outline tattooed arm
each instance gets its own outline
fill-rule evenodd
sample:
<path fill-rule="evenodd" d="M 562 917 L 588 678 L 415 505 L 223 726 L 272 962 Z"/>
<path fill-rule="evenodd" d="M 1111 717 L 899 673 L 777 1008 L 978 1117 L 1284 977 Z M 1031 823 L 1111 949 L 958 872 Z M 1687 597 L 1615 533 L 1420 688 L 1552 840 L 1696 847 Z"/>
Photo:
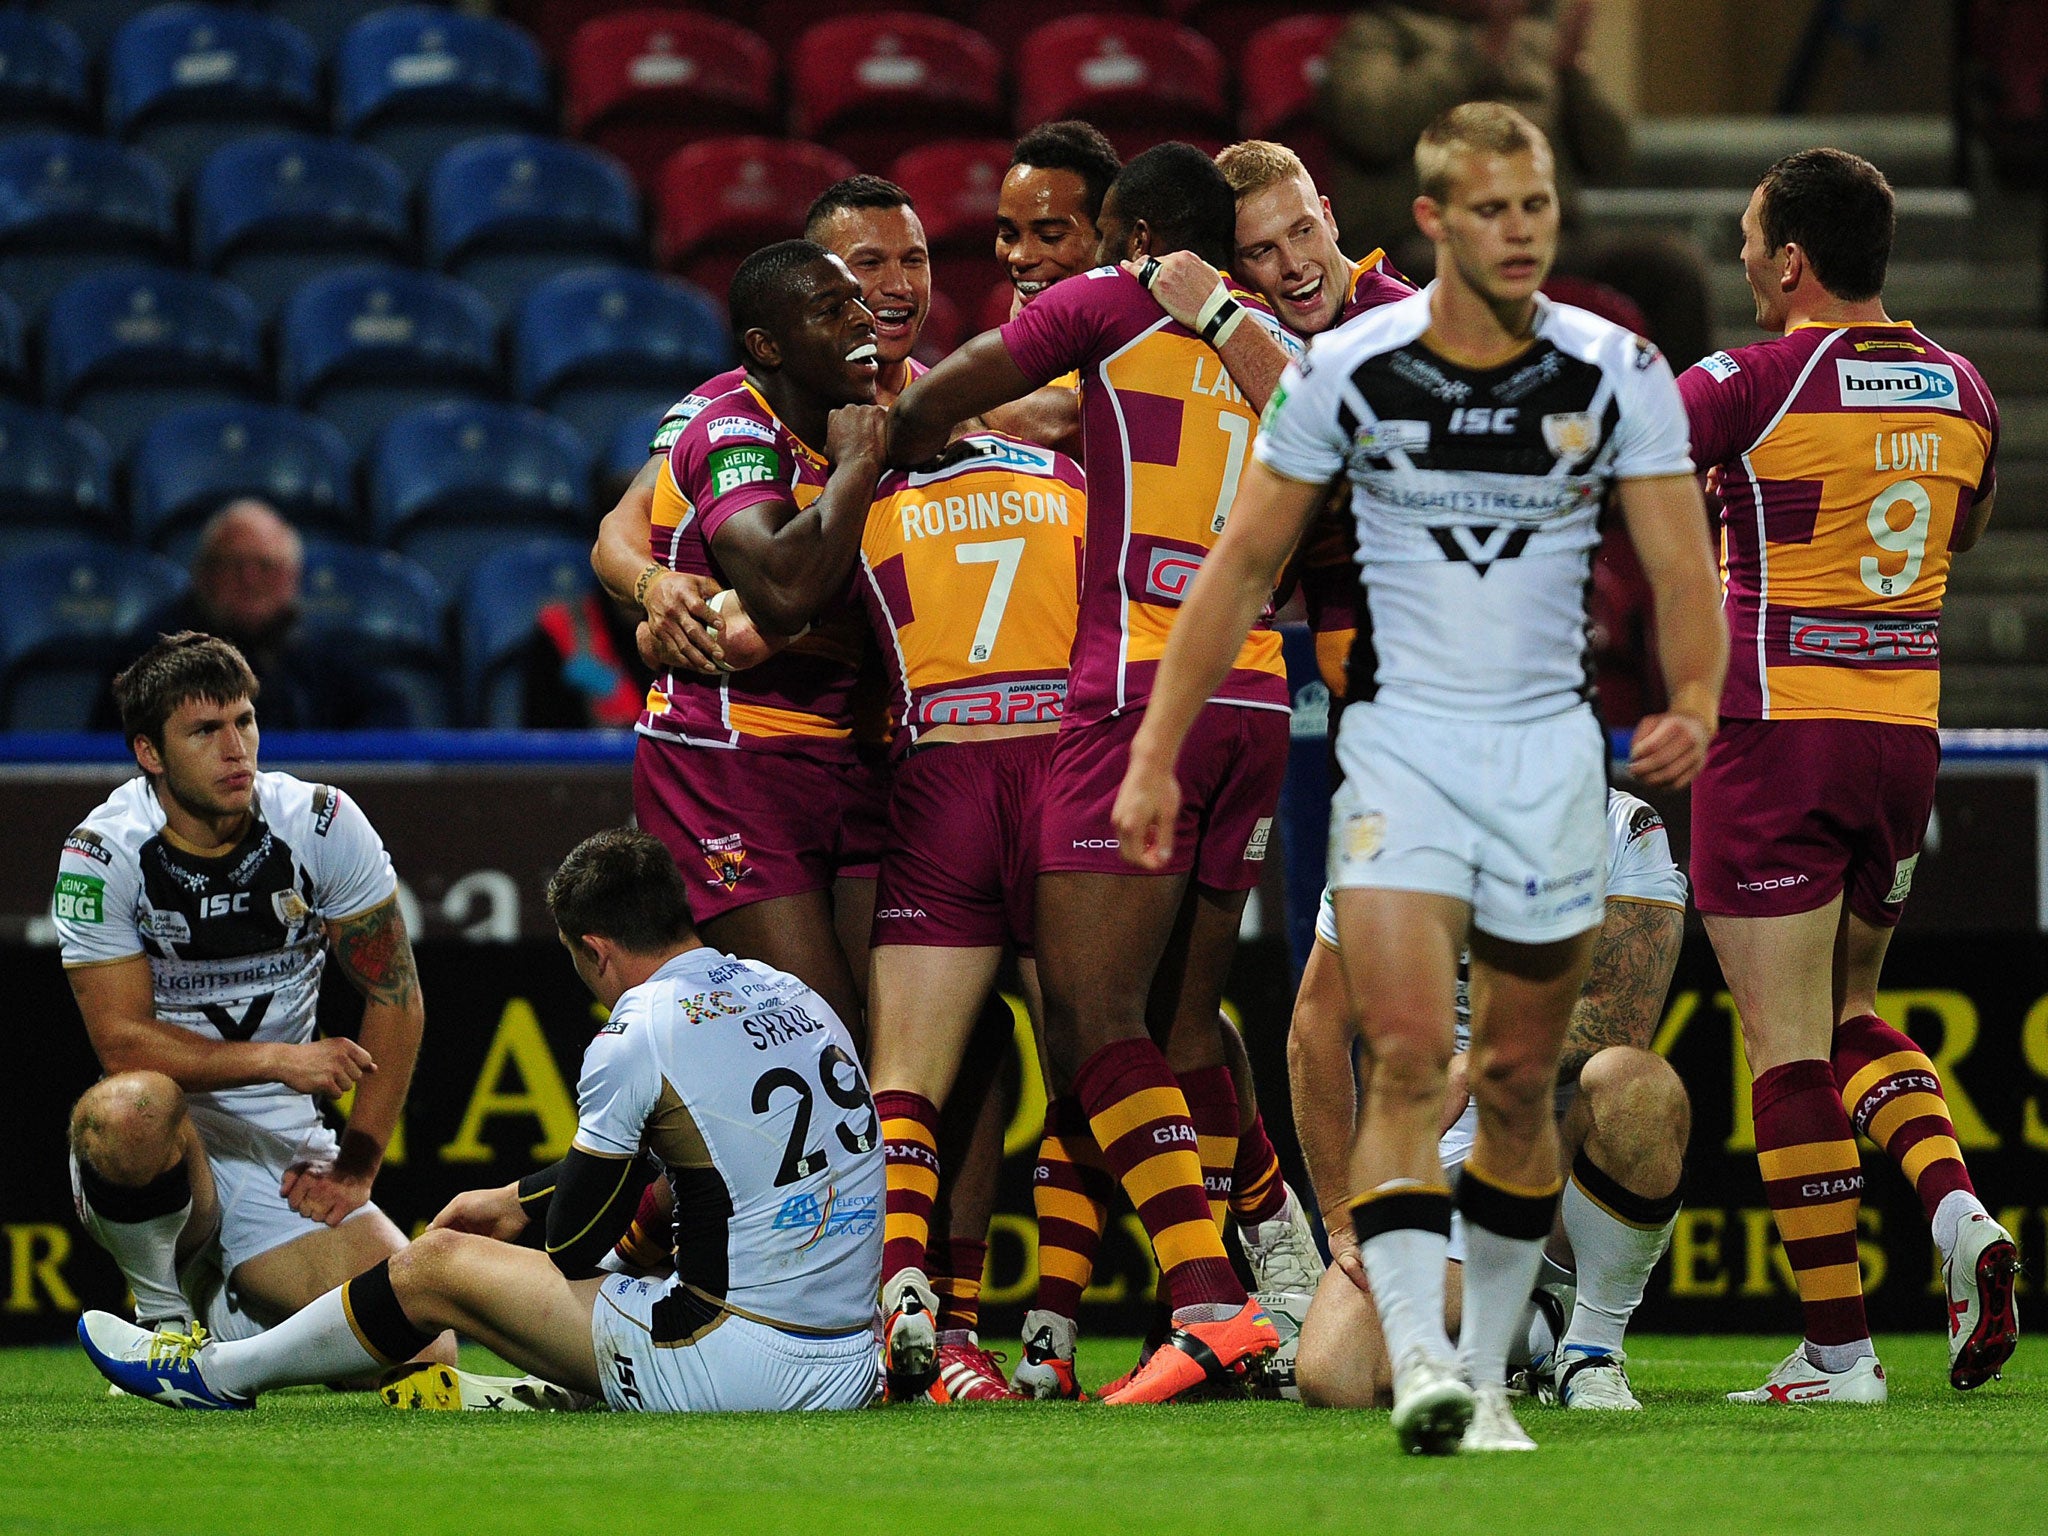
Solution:
<path fill-rule="evenodd" d="M 359 1041 L 376 1065 L 356 1086 L 338 1156 L 333 1166 L 296 1166 L 287 1173 L 280 1192 L 300 1214 L 335 1225 L 365 1202 L 403 1108 L 423 1032 L 424 1012 L 414 955 L 395 896 L 363 912 L 329 924 L 329 940 L 337 963 L 366 1001 Z"/>
<path fill-rule="evenodd" d="M 1605 915 L 1590 972 L 1568 1028 L 1559 1068 L 1560 1082 L 1575 1082 L 1588 1059 L 1609 1046 L 1651 1047 L 1678 959 L 1684 928 L 1684 912 L 1664 904 L 1617 898 L 1606 903 Z"/>

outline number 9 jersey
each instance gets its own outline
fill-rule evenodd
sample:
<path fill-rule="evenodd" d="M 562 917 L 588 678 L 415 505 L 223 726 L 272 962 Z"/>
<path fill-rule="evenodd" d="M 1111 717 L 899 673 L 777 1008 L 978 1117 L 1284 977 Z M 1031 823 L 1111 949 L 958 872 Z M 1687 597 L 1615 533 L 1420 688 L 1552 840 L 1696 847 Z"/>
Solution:
<path fill-rule="evenodd" d="M 1851 719 L 1935 727 L 1939 702 L 1940 618 L 1955 532 L 1994 488 L 1999 411 L 1974 366 L 1902 321 L 1836 325 L 1808 322 L 1775 339 L 1706 358 L 1679 376 L 1696 463 L 1710 467 L 1709 492 L 1719 501 L 1725 609 L 1731 629 L 1731 658 L 1721 714 L 1746 719 Z"/>

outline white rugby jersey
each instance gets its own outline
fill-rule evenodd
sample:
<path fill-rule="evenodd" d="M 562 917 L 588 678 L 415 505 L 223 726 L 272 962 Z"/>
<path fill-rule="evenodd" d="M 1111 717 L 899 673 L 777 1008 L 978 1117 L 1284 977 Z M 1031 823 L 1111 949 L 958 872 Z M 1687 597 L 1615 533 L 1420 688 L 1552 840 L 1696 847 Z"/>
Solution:
<path fill-rule="evenodd" d="M 655 1316 L 658 1342 L 683 1342 L 716 1323 L 720 1308 L 799 1332 L 837 1333 L 871 1326 L 881 1277 L 884 1153 L 879 1120 L 850 1035 L 828 1004 L 802 981 L 765 965 L 700 947 L 670 960 L 647 981 L 625 993 L 584 1055 L 576 1145 L 600 1155 L 629 1156 L 644 1148 L 664 1165 L 676 1196 L 675 1247 L 679 1285 Z"/>
<path fill-rule="evenodd" d="M 311 1040 L 325 955 L 323 921 L 357 916 L 394 896 L 397 878 L 380 839 L 360 809 L 340 790 L 265 771 L 256 775 L 251 829 L 230 853 L 208 859 L 181 850 L 163 835 L 166 815 L 147 775 L 128 780 L 65 839 L 51 908 L 67 969 L 147 956 L 159 1020 L 222 1040 L 299 1044 Z M 281 1132 L 303 1129 L 313 1109 L 309 1097 L 274 1082 L 191 1094 L 192 1100 Z"/>
<path fill-rule="evenodd" d="M 1362 594 L 1350 671 L 1352 696 L 1457 719 L 1530 720 L 1571 709 L 1588 696 L 1587 595 L 1601 507 L 1614 481 L 1691 473 L 1687 420 L 1667 363 L 1652 344 L 1588 312 L 1538 297 L 1534 344 L 1510 362 L 1487 370 L 1464 369 L 1423 346 L 1432 289 L 1372 310 L 1314 339 L 1305 357 L 1290 365 L 1268 406 L 1252 451 L 1269 470 L 1297 482 L 1321 484 L 1345 473 L 1351 481 Z"/>
<path fill-rule="evenodd" d="M 1610 858 L 1606 890 L 1607 901 L 1622 900 L 1685 909 L 1688 891 L 1686 877 L 1677 867 L 1670 848 L 1667 829 L 1660 814 L 1645 801 L 1610 787 L 1607 804 Z M 1460 1052 L 1469 1045 L 1469 1008 L 1467 958 L 1461 955 L 1456 994 L 1456 1041 Z M 1340 947 L 1332 892 L 1325 886 L 1317 913 L 1316 940 L 1334 951 Z"/>

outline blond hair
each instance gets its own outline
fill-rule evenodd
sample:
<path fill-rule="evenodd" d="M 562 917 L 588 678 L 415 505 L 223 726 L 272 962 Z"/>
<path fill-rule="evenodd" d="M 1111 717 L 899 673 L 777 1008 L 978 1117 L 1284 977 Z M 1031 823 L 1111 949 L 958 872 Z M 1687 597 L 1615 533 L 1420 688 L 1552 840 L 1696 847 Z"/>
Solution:
<path fill-rule="evenodd" d="M 1308 175 L 1305 165 L 1294 151 L 1280 143 L 1258 140 L 1247 140 L 1229 146 L 1216 156 L 1216 164 L 1239 201 L 1273 185 Z"/>
<path fill-rule="evenodd" d="M 1500 102 L 1476 101 L 1457 105 L 1434 120 L 1418 139 L 1414 154 L 1419 189 L 1423 195 L 1442 202 L 1451 189 L 1454 161 L 1462 154 L 1512 155 L 1532 151 L 1550 159 L 1551 148 L 1542 130 L 1517 110 Z"/>

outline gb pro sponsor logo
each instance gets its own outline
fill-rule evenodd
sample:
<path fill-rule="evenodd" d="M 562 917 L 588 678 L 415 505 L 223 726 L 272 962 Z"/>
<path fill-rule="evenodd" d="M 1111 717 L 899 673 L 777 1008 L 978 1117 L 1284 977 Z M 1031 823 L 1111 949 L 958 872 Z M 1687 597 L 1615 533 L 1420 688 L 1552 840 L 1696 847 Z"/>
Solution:
<path fill-rule="evenodd" d="M 1886 362 L 1838 359 L 1836 365 L 1839 400 L 1843 407 L 1886 408 L 1904 405 L 1955 408 L 1959 394 L 1955 370 L 1951 365 L 1914 362 Z"/>

